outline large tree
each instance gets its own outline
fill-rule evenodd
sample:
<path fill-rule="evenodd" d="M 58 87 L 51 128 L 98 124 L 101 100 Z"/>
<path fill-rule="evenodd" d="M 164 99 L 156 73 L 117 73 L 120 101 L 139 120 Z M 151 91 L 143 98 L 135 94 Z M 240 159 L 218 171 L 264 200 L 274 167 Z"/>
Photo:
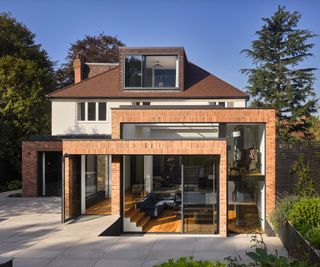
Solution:
<path fill-rule="evenodd" d="M 11 177 L 5 177 L 3 173 L 0 173 L 1 180 L 16 178 L 11 176 L 20 174 L 21 141 L 28 139 L 29 135 L 36 134 L 46 134 L 50 132 L 50 106 L 45 97 L 46 93 L 50 92 L 56 87 L 54 79 L 53 63 L 40 45 L 35 43 L 35 35 L 23 24 L 19 22 L 8 13 L 0 13 L 0 161 L 10 166 L 11 170 L 7 175 Z"/>
<path fill-rule="evenodd" d="M 315 92 L 313 86 L 315 68 L 302 66 L 302 62 L 312 55 L 311 50 L 314 45 L 308 41 L 316 35 L 308 30 L 298 28 L 298 22 L 302 16 L 297 12 L 288 12 L 285 7 L 279 6 L 277 11 L 269 18 L 262 18 L 264 24 L 261 29 L 256 32 L 258 38 L 252 42 L 251 48 L 242 51 L 253 60 L 254 68 L 241 70 L 248 75 L 248 81 L 247 92 L 253 97 L 252 106 L 259 107 L 276 108 L 277 122 L 277 130 L 278 136 L 283 140 L 288 140 L 299 134 L 303 133 L 306 138 L 310 137 L 309 130 L 311 124 L 310 120 L 311 116 L 316 110 L 317 101 L 315 98 Z"/>
<path fill-rule="evenodd" d="M 45 80 L 41 81 L 42 85 L 44 86 L 44 90 L 48 93 L 55 89 L 53 63 L 49 57 L 47 53 L 41 46 L 35 42 L 35 34 L 30 31 L 23 23 L 19 22 L 8 13 L 0 13 L 0 58 L 9 55 L 14 57 L 32 61 L 37 64 L 40 69 L 48 72 L 49 76 Z"/>
<path fill-rule="evenodd" d="M 82 39 L 78 40 L 71 44 L 68 50 L 68 55 L 64 64 L 57 70 L 56 75 L 56 79 L 60 88 L 74 83 L 73 67 L 72 63 L 75 58 L 80 58 L 87 62 L 104 63 L 114 63 L 119 61 L 118 47 L 125 45 L 117 37 L 113 37 L 102 33 L 97 36 L 93 36 L 87 35 Z"/>

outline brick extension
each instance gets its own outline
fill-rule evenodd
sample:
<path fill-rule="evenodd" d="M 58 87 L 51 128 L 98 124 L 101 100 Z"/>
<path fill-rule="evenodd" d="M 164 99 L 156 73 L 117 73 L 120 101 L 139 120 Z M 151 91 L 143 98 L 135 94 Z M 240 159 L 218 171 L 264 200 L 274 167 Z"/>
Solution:
<path fill-rule="evenodd" d="M 275 109 L 261 109 L 239 108 L 223 108 L 219 109 L 213 108 L 184 108 L 170 107 L 162 108 L 150 106 L 148 109 L 144 108 L 118 108 L 112 110 L 112 139 L 119 139 L 121 135 L 121 124 L 124 123 L 176 123 L 176 122 L 183 123 L 204 123 L 208 122 L 217 123 L 265 123 L 266 147 L 266 199 L 266 214 L 269 215 L 275 206 L 276 199 L 275 180 L 275 152 L 276 146 L 275 113 Z"/>
<path fill-rule="evenodd" d="M 120 214 L 120 169 L 121 155 L 140 154 L 213 154 L 220 155 L 220 201 L 219 206 L 220 212 L 219 217 L 220 231 L 220 235 L 227 236 L 227 182 L 226 173 L 227 169 L 226 144 L 226 140 L 120 140 L 120 131 L 122 123 L 133 123 L 148 122 L 155 123 L 182 122 L 245 123 L 265 123 L 266 127 L 266 212 L 268 216 L 275 205 L 275 111 L 271 109 L 247 109 L 243 108 L 221 109 L 198 109 L 194 108 L 186 109 L 169 108 L 167 107 L 162 109 L 149 107 L 149 109 L 125 108 L 120 108 L 112 110 L 112 140 L 64 140 L 61 142 L 24 142 L 22 154 L 23 158 L 23 183 L 24 189 L 23 194 L 26 196 L 36 196 L 38 187 L 36 178 L 37 170 L 37 151 L 61 151 L 63 146 L 63 153 L 67 153 L 71 155 L 90 154 L 112 154 L 112 214 Z M 72 158 L 68 158 L 65 162 L 65 209 L 66 215 L 71 216 L 73 212 L 72 201 Z"/>
<path fill-rule="evenodd" d="M 37 177 L 38 169 L 38 152 L 47 151 L 62 151 L 62 141 L 26 141 L 22 143 L 22 176 L 23 192 L 23 196 L 28 197 L 35 197 L 39 195 L 38 188 L 38 181 Z"/>

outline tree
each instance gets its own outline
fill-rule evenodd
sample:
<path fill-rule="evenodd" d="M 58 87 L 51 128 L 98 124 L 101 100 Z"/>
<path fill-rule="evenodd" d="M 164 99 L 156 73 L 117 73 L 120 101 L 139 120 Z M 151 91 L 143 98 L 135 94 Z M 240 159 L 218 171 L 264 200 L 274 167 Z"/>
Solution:
<path fill-rule="evenodd" d="M 0 149 L 0 161 L 11 168 L 10 175 L 19 175 L 20 171 L 21 149 L 21 141 L 26 140 L 31 134 L 46 134 L 50 132 L 50 106 L 49 102 L 45 97 L 46 93 L 53 91 L 56 86 L 54 79 L 53 63 L 40 45 L 35 43 L 35 35 L 23 24 L 19 22 L 8 13 L 0 13 Z M 18 177 L 3 177 L 4 173 L 0 173 L 1 181 L 10 178 L 20 178 Z"/>
<path fill-rule="evenodd" d="M 62 65 L 56 72 L 56 79 L 60 88 L 64 87 L 73 83 L 74 83 L 73 68 L 73 60 L 77 58 L 81 58 L 87 62 L 104 63 L 114 63 L 119 61 L 118 48 L 125 45 L 117 37 L 113 37 L 102 33 L 97 36 L 86 35 L 84 39 L 78 40 L 72 43 L 68 51 L 67 62 Z"/>
<path fill-rule="evenodd" d="M 247 92 L 253 97 L 252 106 L 259 107 L 276 108 L 277 124 L 277 129 L 278 137 L 283 140 L 288 140 L 294 138 L 295 133 L 303 133 L 306 138 L 310 138 L 309 129 L 311 125 L 310 118 L 312 114 L 316 111 L 317 100 L 315 98 L 315 92 L 313 86 L 315 68 L 302 68 L 300 64 L 313 54 L 310 51 L 314 45 L 308 41 L 315 36 L 308 30 L 297 28 L 301 15 L 297 12 L 290 13 L 283 6 L 279 6 L 277 11 L 269 18 L 262 18 L 264 24 L 260 30 L 256 32 L 258 39 L 253 41 L 250 49 L 246 49 L 241 51 L 253 60 L 254 68 L 248 69 L 243 69 L 242 72 L 248 75 L 248 81 Z"/>
<path fill-rule="evenodd" d="M 35 34 L 30 31 L 25 25 L 19 22 L 8 13 L 0 13 L 0 58 L 5 56 L 10 55 L 14 57 L 32 61 L 37 64 L 40 69 L 45 70 L 50 74 L 45 80 L 41 82 L 44 86 L 46 92 L 49 93 L 55 89 L 54 78 L 53 63 L 50 59 L 46 51 L 42 49 L 41 45 L 35 43 Z"/>
<path fill-rule="evenodd" d="M 320 142 L 320 118 L 316 116 L 312 116 L 310 120 L 311 123 L 310 132 L 313 136 L 313 140 L 319 142 Z"/>
<path fill-rule="evenodd" d="M 0 148 L 1 146 L 0 158 L 8 160 L 15 167 L 19 166 L 20 162 L 21 141 L 33 134 L 48 134 L 50 127 L 49 122 L 50 106 L 45 96 L 45 89 L 41 84 L 42 80 L 45 80 L 49 74 L 44 70 L 39 68 L 33 61 L 16 58 L 12 56 L 5 56 L 0 58 L 0 95 L 1 99 L 0 108 Z"/>

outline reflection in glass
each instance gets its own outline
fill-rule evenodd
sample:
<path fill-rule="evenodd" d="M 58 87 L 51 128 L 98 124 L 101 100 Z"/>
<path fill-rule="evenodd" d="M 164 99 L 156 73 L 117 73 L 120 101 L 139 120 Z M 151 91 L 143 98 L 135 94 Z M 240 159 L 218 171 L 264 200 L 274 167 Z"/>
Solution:
<path fill-rule="evenodd" d="M 125 87 L 128 88 L 170 88 L 178 88 L 178 56 L 174 55 L 125 55 Z"/>
<path fill-rule="evenodd" d="M 131 123 L 132 124 L 123 124 L 122 133 L 122 139 L 166 139 L 170 140 L 177 139 L 213 139 L 219 137 L 219 123 L 144 123 L 140 123 L 135 124 Z"/>
<path fill-rule="evenodd" d="M 228 224 L 229 232 L 236 233 L 242 233 L 259 230 L 264 227 L 264 223 L 265 215 L 264 211 L 265 187 L 265 128 L 264 124 L 249 124 L 245 125 L 233 124 L 227 124 L 227 131 L 228 155 Z"/>
<path fill-rule="evenodd" d="M 80 121 L 84 121 L 85 119 L 85 103 L 83 102 L 78 102 L 77 105 L 77 120 Z"/>
<path fill-rule="evenodd" d="M 96 119 L 96 103 L 94 102 L 88 102 L 88 121 L 95 121 Z"/>
<path fill-rule="evenodd" d="M 183 176 L 184 187 L 183 196 L 183 204 L 184 232 L 189 233 L 217 233 L 217 220 L 218 216 L 217 203 L 217 183 L 215 167 L 216 162 L 213 159 L 213 157 L 205 156 L 188 156 L 184 157 Z"/>
<path fill-rule="evenodd" d="M 214 234 L 217 229 L 217 180 L 215 172 L 215 162 L 213 157 L 209 156 L 182 156 L 160 155 L 148 155 L 146 156 L 124 156 L 123 166 L 124 172 L 124 231 L 145 232 L 176 232 L 209 233 Z"/>
<path fill-rule="evenodd" d="M 103 215 L 111 214 L 111 200 L 110 202 L 111 193 L 110 186 L 111 188 L 111 183 L 109 175 L 109 156 L 103 155 L 85 155 L 85 200 L 86 214 L 105 214 Z"/>
<path fill-rule="evenodd" d="M 141 87 L 142 85 L 142 55 L 127 55 L 125 58 L 125 87 Z"/>

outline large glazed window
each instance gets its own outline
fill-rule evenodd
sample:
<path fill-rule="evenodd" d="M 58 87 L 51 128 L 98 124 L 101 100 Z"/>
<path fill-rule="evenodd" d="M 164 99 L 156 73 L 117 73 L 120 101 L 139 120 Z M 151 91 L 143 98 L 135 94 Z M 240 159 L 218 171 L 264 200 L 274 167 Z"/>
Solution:
<path fill-rule="evenodd" d="M 218 209 L 217 193 L 218 191 L 218 177 L 217 173 L 218 165 L 218 157 L 213 155 L 190 155 L 186 156 L 168 155 L 133 155 L 123 157 L 123 175 L 124 179 L 123 190 L 124 215 L 123 222 L 125 232 L 165 232 L 188 233 L 201 233 L 212 234 L 217 233 Z"/>
<path fill-rule="evenodd" d="M 122 129 L 122 139 L 166 139 L 170 140 L 177 139 L 213 139 L 219 137 L 219 124 L 215 123 L 142 123 L 138 124 L 123 124 Z"/>
<path fill-rule="evenodd" d="M 84 194 L 81 196 L 82 200 L 82 213 L 87 214 L 94 214 L 107 215 L 111 214 L 111 178 L 109 169 L 109 165 L 110 157 L 107 155 L 83 155 L 83 160 L 82 161 L 84 172 L 83 177 L 83 181 L 81 186 Z"/>
<path fill-rule="evenodd" d="M 125 82 L 124 84 L 126 89 L 134 88 L 155 89 L 167 89 L 165 88 L 173 89 L 179 87 L 178 78 L 178 55 L 126 55 L 125 58 L 125 76 L 124 74 Z"/>
<path fill-rule="evenodd" d="M 255 231 L 264 230 L 265 212 L 265 124 L 227 124 L 227 131 L 228 155 L 228 228 L 230 233 L 245 233 Z"/>

